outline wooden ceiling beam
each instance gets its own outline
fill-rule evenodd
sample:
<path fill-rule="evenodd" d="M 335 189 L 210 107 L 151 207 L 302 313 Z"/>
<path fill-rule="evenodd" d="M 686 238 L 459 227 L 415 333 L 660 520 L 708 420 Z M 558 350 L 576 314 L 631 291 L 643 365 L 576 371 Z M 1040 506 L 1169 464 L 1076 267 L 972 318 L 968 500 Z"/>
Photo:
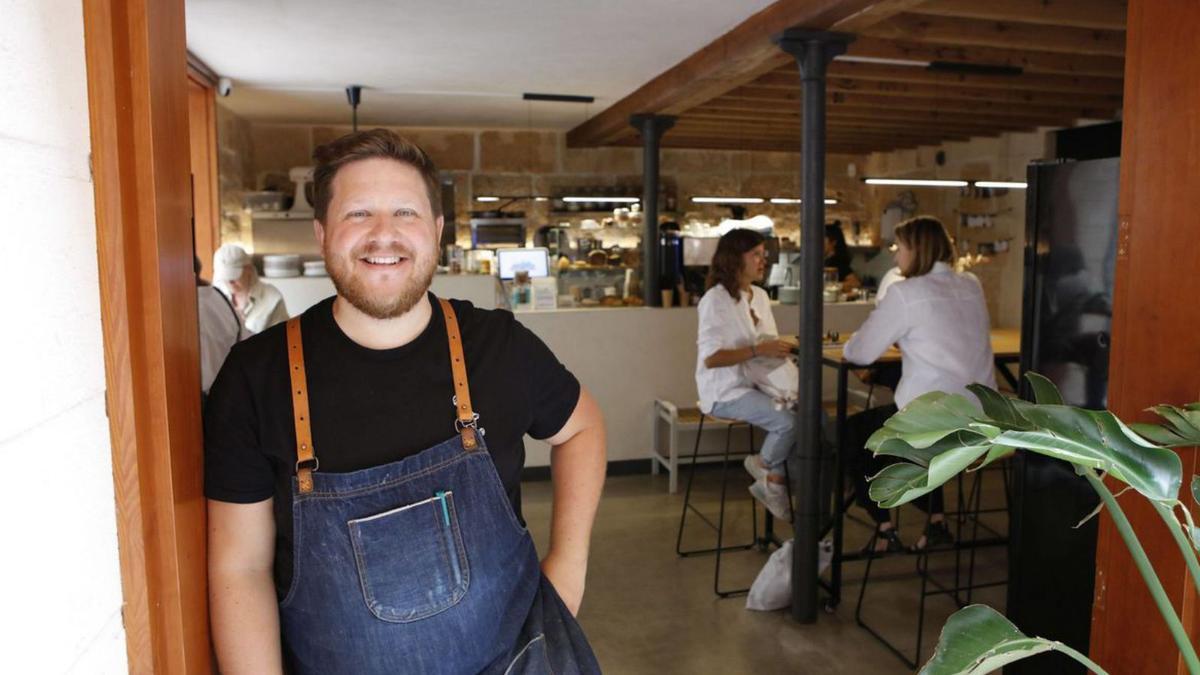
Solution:
<path fill-rule="evenodd" d="M 862 34 L 893 39 L 904 39 L 918 42 L 964 46 L 982 46 L 1082 54 L 1092 54 L 1112 56 L 1124 56 L 1125 31 L 1100 30 L 1043 25 L 1010 21 L 993 21 L 902 13 L 864 30 Z"/>
<path fill-rule="evenodd" d="M 827 28 L 875 4 L 881 0 L 780 0 L 753 15 L 734 28 L 592 118 L 567 133 L 567 144 L 571 147 L 582 147 L 608 144 L 618 139 L 637 135 L 629 123 L 630 115 L 642 113 L 678 114 L 776 68 L 788 59 L 771 40 L 771 36 L 793 26 Z"/>
<path fill-rule="evenodd" d="M 1001 21 L 1012 21 L 1078 28 L 1123 31 L 1126 23 L 1127 2 L 1120 0 L 927 0 L 908 9 L 912 13 L 927 15 Z"/>
<path fill-rule="evenodd" d="M 920 84 L 971 89 L 1008 90 L 1055 93 L 1076 93 L 1115 97 L 1118 102 L 1123 92 L 1123 81 L 1110 78 L 1036 74 L 1000 75 L 964 73 L 908 66 L 836 61 L 827 68 L 827 78 L 856 79 Z M 799 75 L 794 70 L 785 68 L 765 75 L 750 83 L 756 86 L 772 86 L 800 89 Z"/>
<path fill-rule="evenodd" d="M 1017 67 L 1028 73 L 1074 75 L 1122 79 L 1124 75 L 1124 58 L 1117 56 L 1093 55 L 1083 55 L 1035 50 L 1002 48 L 976 45 L 969 46 L 921 43 L 911 40 L 860 36 L 849 46 L 848 55 L 874 58 L 925 61 L 939 61 Z"/>

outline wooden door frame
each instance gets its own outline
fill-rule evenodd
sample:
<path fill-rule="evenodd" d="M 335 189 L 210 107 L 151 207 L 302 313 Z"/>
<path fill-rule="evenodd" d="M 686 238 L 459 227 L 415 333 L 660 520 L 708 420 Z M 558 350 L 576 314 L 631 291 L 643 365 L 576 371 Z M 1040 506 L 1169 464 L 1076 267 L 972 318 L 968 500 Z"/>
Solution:
<path fill-rule="evenodd" d="M 183 0 L 83 0 L 83 12 L 105 366 L 127 653 L 130 673 L 211 673 L 208 626 L 196 298 L 190 220 L 187 77 Z"/>
<path fill-rule="evenodd" d="M 187 78 L 190 84 L 202 90 L 201 100 L 198 105 L 189 92 L 188 104 L 189 142 L 192 153 L 190 163 L 192 178 L 191 186 L 193 201 L 193 236 L 195 243 L 195 253 L 201 264 L 200 276 L 207 282 L 212 282 L 212 265 L 213 255 L 220 242 L 219 183 L 218 170 L 215 99 L 218 79 L 215 73 L 197 57 L 188 52 Z M 198 147 L 203 148 L 203 154 L 198 156 L 195 152 Z"/>

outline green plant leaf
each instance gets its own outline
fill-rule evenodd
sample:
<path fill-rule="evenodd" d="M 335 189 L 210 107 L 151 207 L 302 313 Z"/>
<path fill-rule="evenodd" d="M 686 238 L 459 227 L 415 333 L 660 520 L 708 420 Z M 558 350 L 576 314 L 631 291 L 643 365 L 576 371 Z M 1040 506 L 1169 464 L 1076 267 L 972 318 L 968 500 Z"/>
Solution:
<path fill-rule="evenodd" d="M 1129 485 L 1148 498 L 1169 502 L 1177 499 L 1182 480 L 1182 464 L 1175 452 L 1147 442 L 1109 412 L 1087 410 L 1061 405 L 1044 405 L 1013 401 L 1021 415 L 1037 426 L 1034 431 L 1006 431 L 996 439 L 997 443 L 1027 449 L 1071 462 L 1078 465 L 1104 471 Z"/>
<path fill-rule="evenodd" d="M 909 502 L 937 488 L 965 469 L 987 452 L 991 445 L 987 442 L 976 445 L 966 445 L 956 444 L 943 450 L 929 459 L 928 468 L 916 464 L 900 463 L 889 465 L 870 479 L 869 496 L 883 508 L 892 508 Z"/>
<path fill-rule="evenodd" d="M 982 435 L 970 432 L 956 431 L 929 446 L 921 448 L 913 446 L 899 436 L 889 437 L 877 446 L 874 454 L 892 456 L 907 460 L 924 467 L 929 467 L 934 457 L 948 450 L 969 445 L 980 445 L 987 444 L 989 439 Z"/>
<path fill-rule="evenodd" d="M 1041 404 L 1063 405 L 1065 403 L 1060 392 L 1054 383 L 1047 378 L 1035 372 L 1030 371 L 1025 374 L 1026 379 L 1029 383 L 1031 387 L 1035 402 Z"/>
<path fill-rule="evenodd" d="M 911 446 L 920 448 L 930 446 L 955 431 L 972 431 L 970 425 L 976 423 L 980 411 L 961 395 L 941 392 L 930 392 L 915 399 L 885 422 L 884 429 L 871 436 L 866 446 L 875 451 L 880 443 L 888 438 L 900 437 Z"/>
<path fill-rule="evenodd" d="M 997 391 L 981 384 L 972 384 L 967 387 L 979 400 L 985 413 L 993 423 L 1008 429 L 1032 429 L 1033 425 L 1020 414 L 1010 398 L 1001 394 Z"/>
<path fill-rule="evenodd" d="M 1163 426 L 1184 440 L 1184 445 L 1195 445 L 1200 444 L 1200 410 L 1181 408 L 1172 405 L 1164 404 L 1151 407 L 1154 412 L 1165 419 L 1167 423 Z"/>
<path fill-rule="evenodd" d="M 920 675 L 979 675 L 992 672 L 1012 662 L 1054 649 L 1054 643 L 1045 639 L 1027 637 L 1003 616 L 991 608 L 983 605 L 969 605 L 952 615 L 943 627 L 938 644 L 931 659 L 920 669 Z"/>
<path fill-rule="evenodd" d="M 1014 454 L 1017 448 L 993 443 L 982 461 L 977 465 L 971 468 L 970 471 L 977 471 L 994 462 L 1008 457 Z"/>
<path fill-rule="evenodd" d="M 1149 423 L 1130 423 L 1130 427 L 1142 437 L 1156 444 L 1166 447 L 1177 447 L 1191 445 L 1193 444 L 1182 438 L 1165 425 Z"/>
<path fill-rule="evenodd" d="M 1200 475 L 1194 475 L 1190 486 L 1192 495 L 1195 502 L 1200 506 Z"/>

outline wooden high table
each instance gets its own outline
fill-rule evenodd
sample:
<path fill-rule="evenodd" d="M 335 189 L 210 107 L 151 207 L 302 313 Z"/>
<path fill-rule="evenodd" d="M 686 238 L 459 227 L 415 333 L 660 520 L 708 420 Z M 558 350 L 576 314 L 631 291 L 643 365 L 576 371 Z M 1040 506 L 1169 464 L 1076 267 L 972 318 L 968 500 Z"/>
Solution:
<path fill-rule="evenodd" d="M 872 370 L 882 365 L 900 362 L 902 354 L 894 345 L 872 364 L 862 365 L 847 361 L 843 354 L 844 340 L 834 344 L 829 344 L 823 348 L 822 365 L 837 370 L 836 437 L 837 441 L 832 522 L 822 526 L 823 533 L 832 530 L 833 542 L 830 583 L 826 584 L 818 578 L 818 582 L 830 592 L 830 598 L 826 606 L 830 612 L 841 602 L 842 562 L 859 559 L 858 554 L 847 556 L 843 554 L 843 524 L 846 507 L 844 496 L 844 458 L 847 451 L 845 445 L 848 399 L 848 378 L 851 370 Z M 998 329 L 991 331 L 991 341 L 996 368 L 1002 377 L 1015 391 L 1019 390 L 1018 379 L 1009 366 L 1020 361 L 1020 331 L 1016 329 Z M 793 584 L 793 594 L 799 593 L 800 584 Z"/>

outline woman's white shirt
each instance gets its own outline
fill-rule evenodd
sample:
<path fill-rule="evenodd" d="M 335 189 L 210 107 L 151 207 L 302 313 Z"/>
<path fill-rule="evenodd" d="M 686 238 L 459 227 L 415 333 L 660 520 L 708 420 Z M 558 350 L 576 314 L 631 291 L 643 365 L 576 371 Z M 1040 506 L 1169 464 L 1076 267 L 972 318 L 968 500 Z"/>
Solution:
<path fill-rule="evenodd" d="M 755 389 L 741 364 L 726 367 L 710 368 L 705 365 L 705 359 L 720 350 L 743 348 L 756 344 L 763 336 L 777 336 L 777 329 L 766 290 L 751 285 L 751 291 L 743 293 L 740 301 L 735 301 L 723 286 L 717 285 L 705 292 L 698 306 L 698 326 L 696 380 L 701 410 L 708 414 L 715 402 L 733 400 Z M 751 309 L 759 320 L 756 327 L 751 314 Z"/>
<path fill-rule="evenodd" d="M 932 391 L 964 394 L 973 403 L 976 399 L 965 387 L 978 382 L 995 388 L 994 362 L 990 336 L 990 321 L 981 285 L 973 274 L 955 272 L 946 263 L 938 262 L 928 274 L 895 282 L 844 348 L 845 358 L 850 362 L 864 365 L 874 362 L 893 344 L 898 344 L 902 354 L 902 376 L 895 393 L 895 403 L 900 409 L 919 396 Z"/>

